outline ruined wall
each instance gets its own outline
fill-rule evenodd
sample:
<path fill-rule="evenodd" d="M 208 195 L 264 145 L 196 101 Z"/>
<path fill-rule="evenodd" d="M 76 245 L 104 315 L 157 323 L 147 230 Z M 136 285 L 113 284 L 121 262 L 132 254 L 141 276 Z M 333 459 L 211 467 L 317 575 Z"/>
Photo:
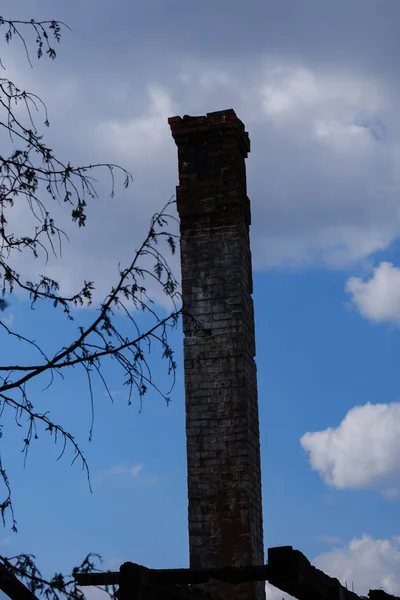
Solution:
<path fill-rule="evenodd" d="M 264 563 L 262 519 L 259 432 L 252 291 L 252 271 L 249 239 L 250 207 L 246 192 L 245 159 L 250 149 L 248 134 L 232 109 L 197 117 L 173 117 L 168 120 L 178 149 L 179 183 L 177 190 L 177 205 L 180 217 L 183 307 L 201 322 L 203 329 L 197 330 L 190 318 L 184 318 L 184 349 L 188 478 L 190 566 L 194 568 L 230 565 L 260 564 Z M 264 583 L 245 583 L 235 589 L 227 584 L 213 583 L 210 591 L 222 595 L 225 599 L 264 600 Z"/>

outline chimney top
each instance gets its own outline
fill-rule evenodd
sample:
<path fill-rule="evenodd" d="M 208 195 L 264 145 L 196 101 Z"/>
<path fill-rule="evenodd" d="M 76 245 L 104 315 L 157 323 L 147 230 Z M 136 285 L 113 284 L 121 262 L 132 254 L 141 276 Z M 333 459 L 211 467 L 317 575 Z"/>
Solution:
<path fill-rule="evenodd" d="M 171 128 L 172 135 L 177 143 L 179 138 L 193 134 L 205 132 L 218 132 L 223 136 L 236 136 L 241 140 L 243 153 L 246 157 L 250 150 L 250 141 L 249 136 L 242 121 L 237 116 L 233 109 L 226 109 L 220 111 L 210 112 L 203 116 L 196 116 L 184 115 L 183 117 L 177 116 L 171 117 L 167 120 Z"/>

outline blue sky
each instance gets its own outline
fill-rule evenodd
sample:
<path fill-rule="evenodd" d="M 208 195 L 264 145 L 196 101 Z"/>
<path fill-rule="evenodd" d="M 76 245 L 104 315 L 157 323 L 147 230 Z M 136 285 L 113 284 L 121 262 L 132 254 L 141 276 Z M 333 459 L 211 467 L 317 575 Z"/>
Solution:
<path fill-rule="evenodd" d="M 100 198 L 90 208 L 86 230 L 77 231 L 65 220 L 71 243 L 65 245 L 62 261 L 15 264 L 23 272 L 45 272 L 60 279 L 65 293 L 75 292 L 85 277 L 96 281 L 96 298 L 100 300 L 117 273 L 117 261 L 127 262 L 140 241 L 152 213 L 161 208 L 173 193 L 177 182 L 177 155 L 166 119 L 171 116 L 234 108 L 249 132 L 253 148 L 247 162 L 248 192 L 253 207 L 252 239 L 263 484 L 265 547 L 290 543 L 331 574 L 351 583 L 360 594 L 380 585 L 400 596 L 400 494 L 400 419 L 398 358 L 400 354 L 400 203 L 400 142 L 398 53 L 400 8 L 396 0 L 338 0 L 334 2 L 283 0 L 225 0 L 190 3 L 179 0 L 149 0 L 134 5 L 126 0 L 66 3 L 55 0 L 22 0 L 17 4 L 4 0 L 4 18 L 54 18 L 66 21 L 73 30 L 65 33 L 56 62 L 40 61 L 31 69 L 18 42 L 1 50 L 8 78 L 45 99 L 51 115 L 47 141 L 64 159 L 75 163 L 117 161 L 132 172 L 135 182 L 126 192 L 120 187 L 114 200 L 107 199 L 107 180 L 100 178 Z M 95 384 L 95 426 L 93 442 L 89 444 L 90 404 L 84 377 L 74 372 L 42 394 L 42 381 L 32 386 L 32 395 L 74 434 L 89 458 L 93 495 L 78 465 L 70 467 L 68 456 L 57 462 L 57 449 L 43 434 L 32 448 L 24 470 L 19 433 L 9 420 L 2 449 L 13 487 L 19 534 L 4 530 L 0 543 L 3 554 L 35 553 L 45 573 L 71 569 L 88 551 L 102 553 L 107 568 L 117 569 L 126 559 L 159 568 L 188 566 L 187 514 L 183 378 L 180 327 L 172 338 L 178 361 L 178 378 L 170 406 L 150 391 L 139 415 L 137 402 L 128 408 L 120 378 L 110 365 L 106 367 L 114 397 L 113 406 L 100 385 Z M 52 348 L 74 334 L 62 315 L 40 306 L 33 314 L 22 297 L 14 297 L 5 317 L 12 325 Z M 1 361 L 28 360 L 28 355 L 7 340 L 0 344 Z M 152 358 L 153 370 L 161 384 L 168 385 L 165 366 L 156 354 Z M 91 319 L 91 310 L 78 313 L 77 320 Z M 268 588 L 270 599 L 281 598 L 282 594 Z M 25 214 L 16 208 L 16 227 Z M 87 593 L 91 600 L 103 597 L 93 590 Z"/>

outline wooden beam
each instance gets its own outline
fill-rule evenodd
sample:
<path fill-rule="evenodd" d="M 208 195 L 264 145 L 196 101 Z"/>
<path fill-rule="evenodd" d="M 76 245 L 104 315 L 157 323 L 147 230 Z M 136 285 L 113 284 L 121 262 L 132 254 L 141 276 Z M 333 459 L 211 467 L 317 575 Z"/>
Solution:
<path fill-rule="evenodd" d="M 77 585 L 84 587 L 85 586 L 106 586 L 119 585 L 120 572 L 104 572 L 102 573 L 80 573 L 74 574 L 74 578 Z"/>
<path fill-rule="evenodd" d="M 0 589 L 12 600 L 38 600 L 37 596 L 32 593 L 17 577 L 10 572 L 7 568 L 0 564 Z"/>
<path fill-rule="evenodd" d="M 269 583 L 283 591 L 293 596 L 299 600 L 361 600 L 358 595 L 350 591 L 341 584 L 338 579 L 330 577 L 313 566 L 303 554 L 289 546 L 284 547 L 270 548 L 268 551 L 268 564 L 269 568 L 268 579 Z"/>
<path fill-rule="evenodd" d="M 259 566 L 229 567 L 220 567 L 205 569 L 148 569 L 145 567 L 140 567 L 145 571 L 148 578 L 155 583 L 171 583 L 179 585 L 207 583 L 210 579 L 215 579 L 231 583 L 240 583 L 246 581 L 264 581 L 268 579 L 268 565 L 261 565 Z M 77 584 L 81 586 L 96 585 L 109 585 L 118 584 L 120 575 L 117 571 L 108 573 L 79 573 L 74 576 Z M 134 565 L 136 563 L 124 563 Z"/>
<path fill-rule="evenodd" d="M 289 546 L 268 549 L 268 564 L 259 566 L 227 567 L 204 569 L 149 569 L 133 563 L 126 563 L 121 567 L 121 571 L 136 573 L 135 577 L 139 577 L 140 585 L 162 584 L 181 585 L 192 585 L 205 583 L 212 579 L 233 583 L 240 583 L 246 581 L 267 581 L 282 591 L 286 592 L 299 600 L 360 600 L 360 596 L 349 590 L 340 583 L 338 579 L 331 577 L 314 567 L 302 553 Z M 120 579 L 120 572 L 111 572 L 107 573 L 76 574 L 75 579 L 79 586 L 95 585 L 99 586 L 112 585 L 119 585 Z M 369 590 L 369 600 L 400 600 L 396 597 L 388 594 L 382 590 Z"/>
<path fill-rule="evenodd" d="M 400 600 L 400 598 L 389 594 L 384 591 L 385 590 L 379 589 L 377 590 L 369 590 L 368 596 L 370 600 Z"/>

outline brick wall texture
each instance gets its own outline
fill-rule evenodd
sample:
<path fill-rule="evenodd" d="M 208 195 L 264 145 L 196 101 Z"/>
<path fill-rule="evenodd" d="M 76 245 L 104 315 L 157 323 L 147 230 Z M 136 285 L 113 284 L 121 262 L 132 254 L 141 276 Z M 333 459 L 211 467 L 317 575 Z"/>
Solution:
<path fill-rule="evenodd" d="M 259 430 L 255 353 L 254 317 L 252 295 L 252 270 L 249 238 L 250 206 L 246 191 L 245 159 L 250 149 L 249 135 L 233 110 L 226 110 L 199 117 L 171 117 L 169 123 L 178 148 L 179 182 L 177 189 L 177 205 L 180 218 L 183 307 L 203 325 L 197 329 L 190 318 L 183 318 L 188 480 L 190 567 L 197 568 L 264 564 L 261 492 Z M 246 583 L 236 587 L 212 581 L 207 590 L 228 600 L 264 600 L 264 583 Z"/>

